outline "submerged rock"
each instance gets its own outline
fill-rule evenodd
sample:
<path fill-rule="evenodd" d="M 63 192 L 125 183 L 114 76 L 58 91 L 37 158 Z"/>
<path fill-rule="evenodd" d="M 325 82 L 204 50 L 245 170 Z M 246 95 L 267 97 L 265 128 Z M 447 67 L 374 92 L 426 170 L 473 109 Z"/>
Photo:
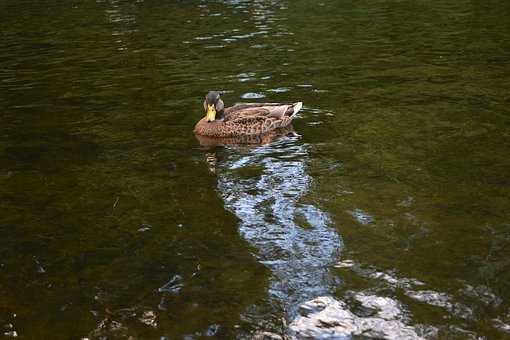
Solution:
<path fill-rule="evenodd" d="M 350 311 L 346 303 L 327 296 L 319 297 L 300 305 L 300 315 L 290 325 L 292 339 L 349 339 L 353 336 L 361 336 L 367 338 L 390 339 L 423 339 L 414 328 L 405 324 L 399 319 L 403 313 L 396 301 L 389 298 L 358 294 L 354 298 L 358 300 L 363 306 L 374 310 L 375 315 L 370 317 L 361 317 Z"/>
<path fill-rule="evenodd" d="M 144 311 L 140 317 L 139 316 L 139 321 L 148 326 L 155 328 L 157 327 L 156 315 L 153 311 L 149 310 L 148 311 Z"/>

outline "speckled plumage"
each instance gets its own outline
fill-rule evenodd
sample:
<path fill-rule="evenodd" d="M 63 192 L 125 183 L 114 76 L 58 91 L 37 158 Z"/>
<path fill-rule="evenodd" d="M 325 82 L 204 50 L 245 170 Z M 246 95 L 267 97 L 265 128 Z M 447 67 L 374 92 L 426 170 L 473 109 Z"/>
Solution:
<path fill-rule="evenodd" d="M 290 124 L 285 127 L 275 129 L 265 133 L 256 135 L 246 135 L 231 137 L 212 137 L 196 134 L 196 137 L 201 145 L 205 147 L 214 147 L 224 145 L 261 145 L 268 144 L 281 137 L 286 136 L 295 136 L 296 134 L 291 124 Z"/>
<path fill-rule="evenodd" d="M 196 124 L 194 132 L 199 135 L 211 137 L 224 138 L 242 136 L 250 136 L 264 134 L 270 131 L 288 126 L 301 108 L 302 102 L 291 104 L 269 103 L 254 103 L 238 104 L 232 107 L 225 108 L 221 118 L 208 123 L 206 116 Z"/>

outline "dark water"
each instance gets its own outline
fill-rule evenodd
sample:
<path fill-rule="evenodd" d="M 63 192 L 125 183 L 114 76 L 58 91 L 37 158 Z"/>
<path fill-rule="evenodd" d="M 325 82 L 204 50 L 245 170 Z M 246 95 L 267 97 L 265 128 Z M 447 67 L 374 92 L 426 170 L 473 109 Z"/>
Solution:
<path fill-rule="evenodd" d="M 6 337 L 15 333 L 22 339 L 139 338 L 246 338 L 262 331 L 285 334 L 301 303 L 319 296 L 333 296 L 346 302 L 356 292 L 398 300 L 409 325 L 422 325 L 421 336 L 432 338 L 510 338 L 510 3 L 506 1 L 233 1 L 0 1 L 0 6 L 0 325 Z M 202 116 L 201 100 L 208 89 L 224 90 L 226 104 L 252 96 L 264 101 L 303 101 L 305 106 L 294 125 L 296 134 L 259 147 L 226 146 L 209 149 L 201 147 L 191 132 L 195 122 Z"/>

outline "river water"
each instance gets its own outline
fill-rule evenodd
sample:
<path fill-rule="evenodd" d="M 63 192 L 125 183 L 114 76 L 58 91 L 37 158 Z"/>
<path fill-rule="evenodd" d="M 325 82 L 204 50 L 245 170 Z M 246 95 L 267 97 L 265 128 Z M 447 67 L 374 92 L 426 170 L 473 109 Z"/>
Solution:
<path fill-rule="evenodd" d="M 28 339 L 150 339 L 351 337 L 453 339 L 496 339 L 510 337 L 510 20 L 510 4 L 506 1 L 303 1 L 268 0 L 180 1 L 2 1 L 0 8 L 0 335 Z M 241 101 L 304 102 L 304 106 L 289 133 L 260 145 L 202 146 L 192 133 L 194 123 L 203 116 L 202 99 L 208 90 L 222 90 L 226 105 Z"/>

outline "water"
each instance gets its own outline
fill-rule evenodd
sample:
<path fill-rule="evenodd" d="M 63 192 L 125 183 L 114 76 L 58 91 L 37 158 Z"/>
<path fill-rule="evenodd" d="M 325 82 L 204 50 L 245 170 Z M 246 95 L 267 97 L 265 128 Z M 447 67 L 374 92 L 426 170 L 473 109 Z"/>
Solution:
<path fill-rule="evenodd" d="M 509 192 L 510 105 L 510 5 L 504 1 L 266 1 L 102 1 L 44 2 L 3 0 L 0 4 L 0 322 L 3 335 L 30 339 L 129 338 L 245 338 L 264 333 L 299 335 L 298 325 L 306 325 L 311 335 L 341 330 L 318 320 L 330 311 L 356 316 L 353 322 L 379 321 L 381 336 L 391 324 L 410 334 L 427 338 L 504 338 L 510 336 L 510 199 Z M 294 124 L 295 132 L 265 145 L 202 147 L 192 134 L 193 125 L 202 115 L 202 97 L 209 90 L 223 90 L 226 105 L 239 101 L 303 101 L 305 106 Z"/>
<path fill-rule="evenodd" d="M 341 244 L 339 236 L 331 226 L 328 215 L 311 204 L 302 203 L 303 196 L 308 192 L 312 180 L 306 172 L 306 163 L 308 156 L 306 145 L 296 145 L 297 140 L 291 139 L 256 148 L 245 154 L 240 150 L 234 149 L 227 159 L 217 161 L 218 190 L 225 203 L 225 207 L 240 219 L 239 230 L 242 237 L 255 246 L 257 260 L 272 270 L 273 276 L 268 289 L 272 299 L 284 309 L 286 315 L 295 315 L 295 311 L 299 303 L 313 297 L 334 292 L 335 280 L 330 274 L 328 268 L 332 266 L 337 258 Z"/>

